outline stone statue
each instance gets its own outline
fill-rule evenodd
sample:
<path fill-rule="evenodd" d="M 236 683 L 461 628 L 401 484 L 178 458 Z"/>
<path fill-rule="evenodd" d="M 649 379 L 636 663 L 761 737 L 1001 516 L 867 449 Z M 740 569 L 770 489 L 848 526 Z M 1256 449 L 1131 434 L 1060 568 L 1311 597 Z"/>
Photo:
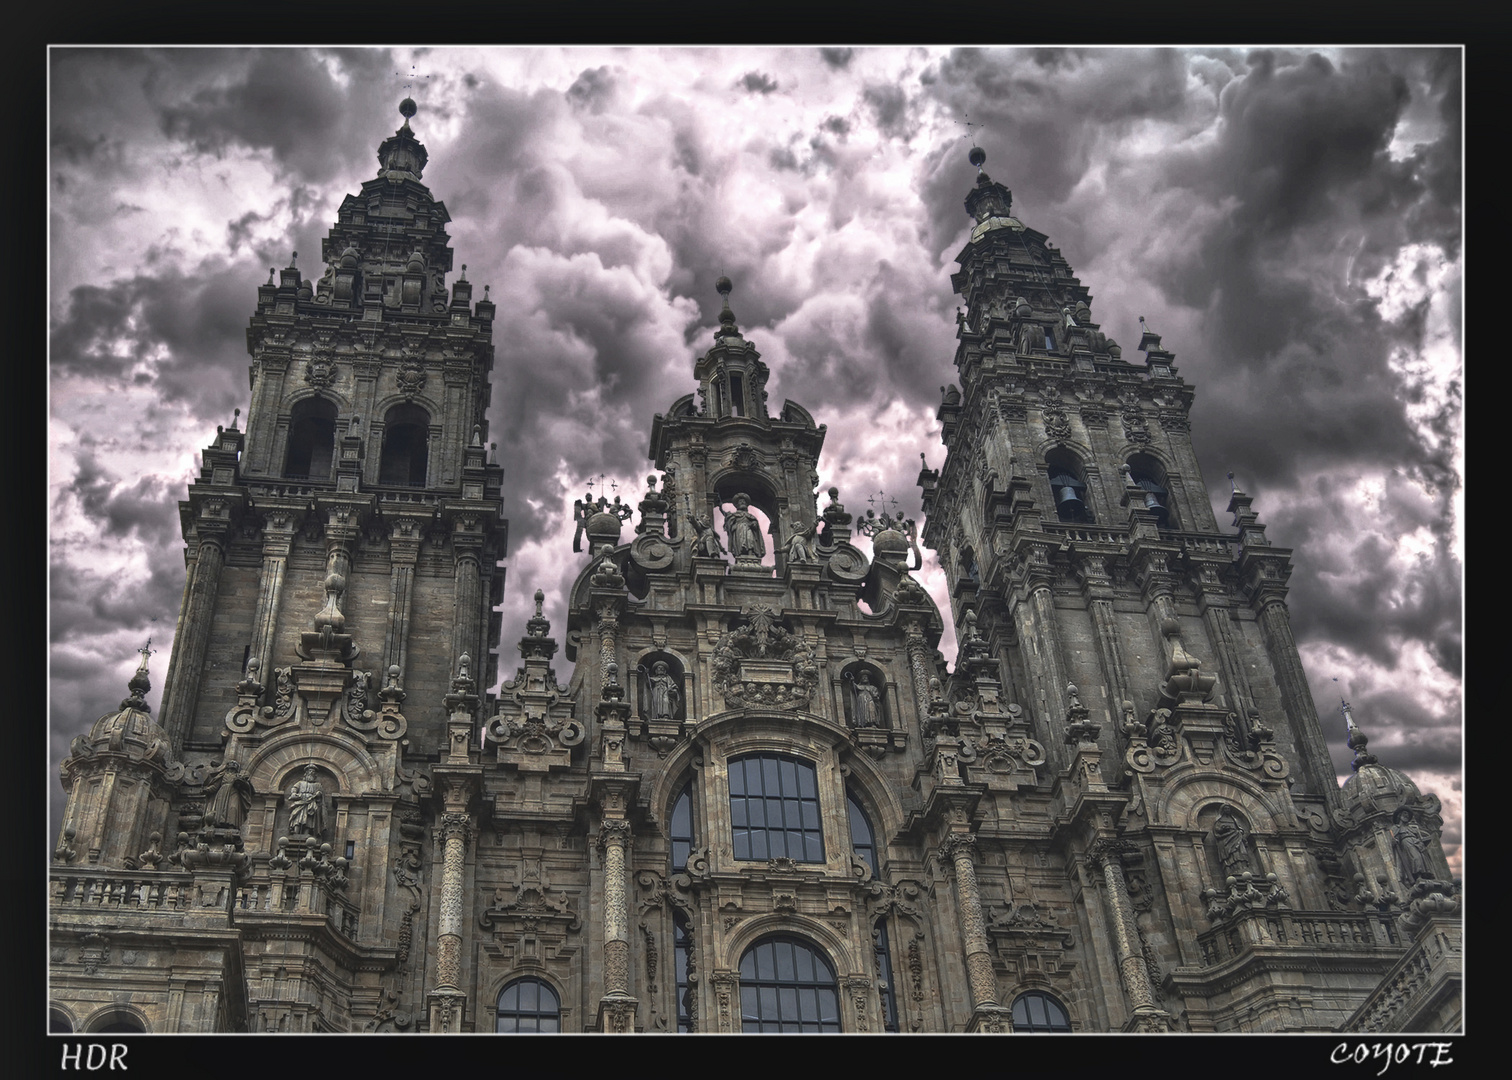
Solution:
<path fill-rule="evenodd" d="M 708 517 L 699 518 L 695 517 L 692 521 L 696 536 L 693 547 L 695 556 L 706 558 L 720 558 L 725 553 L 717 534 Z"/>
<path fill-rule="evenodd" d="M 724 527 L 727 535 L 729 550 L 738 560 L 759 561 L 765 554 L 765 546 L 758 519 L 747 510 L 750 504 L 748 495 L 741 493 L 733 497 L 734 511 L 724 515 Z"/>
<path fill-rule="evenodd" d="M 286 796 L 286 802 L 289 808 L 289 827 L 292 834 L 319 837 L 324 835 L 324 790 L 317 780 L 315 767 L 311 765 L 305 768 L 302 779 L 292 784 Z"/>
<path fill-rule="evenodd" d="M 863 668 L 857 675 L 853 687 L 853 714 L 854 726 L 858 729 L 881 727 L 881 688 L 872 682 L 870 673 Z"/>
<path fill-rule="evenodd" d="M 809 538 L 813 530 L 804 528 L 801 521 L 795 520 L 790 523 L 789 535 L 786 548 L 786 559 L 789 564 L 804 563 L 813 563 L 815 559 Z"/>
<path fill-rule="evenodd" d="M 1248 832 L 1230 808 L 1225 806 L 1214 826 L 1213 834 L 1218 847 L 1218 855 L 1226 875 L 1234 876 L 1251 869 L 1247 845 Z"/>
<path fill-rule="evenodd" d="M 653 665 L 647 684 L 649 712 L 652 719 L 671 719 L 675 717 L 681 697 L 676 678 L 670 673 L 668 663 L 659 660 Z"/>
<path fill-rule="evenodd" d="M 1435 879 L 1436 874 L 1429 858 L 1430 833 L 1413 820 L 1412 810 L 1405 806 L 1399 808 L 1393 816 L 1394 826 L 1391 833 L 1392 848 L 1397 864 L 1398 876 L 1401 882 L 1410 889 L 1418 878 Z"/>
<path fill-rule="evenodd" d="M 253 797 L 253 788 L 249 779 L 242 773 L 240 763 L 233 759 L 229 759 L 212 769 L 205 781 L 204 789 L 207 799 L 204 814 L 204 824 L 209 827 L 239 830 L 244 822 Z"/>

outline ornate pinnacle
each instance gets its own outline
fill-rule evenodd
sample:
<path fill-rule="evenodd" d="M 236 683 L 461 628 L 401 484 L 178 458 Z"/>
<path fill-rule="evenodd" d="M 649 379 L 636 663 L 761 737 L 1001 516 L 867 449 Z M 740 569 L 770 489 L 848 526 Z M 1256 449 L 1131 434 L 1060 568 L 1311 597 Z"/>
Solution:
<path fill-rule="evenodd" d="M 1351 769 L 1356 772 L 1363 766 L 1376 763 L 1376 756 L 1367 752 L 1368 739 L 1364 733 L 1356 724 L 1353 718 L 1350 704 L 1341 697 L 1341 710 L 1346 720 L 1347 730 L 1347 744 L 1356 754 L 1351 763 Z"/>
<path fill-rule="evenodd" d="M 131 695 L 121 703 L 120 708 L 125 709 L 129 708 L 144 711 L 149 710 L 144 698 L 151 688 L 148 667 L 149 659 L 153 652 L 150 647 L 151 639 L 149 638 L 143 648 L 138 651 L 141 656 L 139 666 L 127 685 Z"/>
<path fill-rule="evenodd" d="M 723 297 L 723 306 L 719 315 L 720 329 L 716 333 L 716 338 L 723 336 L 734 335 L 738 336 L 738 328 L 736 324 L 735 317 L 729 305 L 728 297 L 734 286 L 727 276 L 721 276 L 716 282 L 716 291 Z"/>

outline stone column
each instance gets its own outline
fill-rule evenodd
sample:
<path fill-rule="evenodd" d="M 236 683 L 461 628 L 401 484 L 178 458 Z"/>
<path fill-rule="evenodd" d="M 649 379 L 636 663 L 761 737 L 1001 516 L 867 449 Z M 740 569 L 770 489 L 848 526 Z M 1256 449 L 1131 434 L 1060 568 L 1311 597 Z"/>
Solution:
<path fill-rule="evenodd" d="M 394 525 L 390 539 L 391 584 L 388 627 L 386 631 L 383 667 L 385 671 L 392 666 L 399 666 L 402 681 L 406 674 L 407 638 L 411 615 L 414 575 L 417 564 L 420 541 L 419 528 L 416 522 L 401 517 Z"/>
<path fill-rule="evenodd" d="M 1272 595 L 1262 598 L 1258 614 L 1262 634 L 1291 727 L 1303 753 L 1303 767 L 1312 793 L 1324 794 L 1332 805 L 1337 805 L 1339 790 L 1317 717 L 1317 713 L 1290 627 L 1286 606 L 1280 597 Z"/>
<path fill-rule="evenodd" d="M 604 954 L 605 994 L 600 1007 L 600 1030 L 605 1032 L 634 1033 L 636 1000 L 631 997 L 629 984 L 630 944 L 627 863 L 627 851 L 630 840 L 630 827 L 628 821 L 610 818 L 601 823 L 598 838 L 604 869 Z"/>
<path fill-rule="evenodd" d="M 929 680 L 932 676 L 929 651 L 920 626 L 917 622 L 910 622 L 906 628 L 907 636 L 906 645 L 915 696 L 917 720 L 921 731 L 929 714 L 930 696 Z"/>
<path fill-rule="evenodd" d="M 268 678 L 272 670 L 272 652 L 276 638 L 277 620 L 283 584 L 293 537 L 293 515 L 288 512 L 273 512 L 268 514 L 263 530 L 263 562 L 259 586 L 258 602 L 248 659 L 257 658 L 264 679 Z"/>
<path fill-rule="evenodd" d="M 436 984 L 428 996 L 431 1033 L 460 1033 L 465 1011 L 466 996 L 461 987 L 462 940 L 466 851 L 472 832 L 472 824 L 466 812 L 451 810 L 442 814 L 439 831 L 443 841 L 443 859 L 438 926 Z"/>
<path fill-rule="evenodd" d="M 176 630 L 174 649 L 160 710 L 160 721 L 175 752 L 180 751 L 191 727 L 224 557 L 225 534 L 223 530 L 203 531 L 199 534 L 196 556 L 186 584 L 185 596 Z"/>
<path fill-rule="evenodd" d="M 453 643 L 453 661 L 462 654 L 487 656 L 479 651 L 483 602 L 479 545 L 461 542 L 462 538 L 453 531 L 455 601 Z"/>
<path fill-rule="evenodd" d="M 948 836 L 940 848 L 940 857 L 950 861 L 954 870 L 958 914 L 962 928 L 966 967 L 973 1009 L 996 1005 L 996 984 L 992 969 L 978 884 L 974 868 L 975 837 L 965 833 L 955 833 Z"/>
<path fill-rule="evenodd" d="M 600 661 L 598 667 L 600 675 L 600 693 L 608 682 L 609 667 L 616 662 L 616 636 L 619 625 L 619 603 L 613 600 L 602 600 L 597 604 L 598 627 L 600 642 Z"/>
<path fill-rule="evenodd" d="M 1125 1031 L 1169 1031 L 1169 1018 L 1155 1001 L 1148 971 L 1139 942 L 1139 937 L 1120 857 L 1127 846 L 1121 842 L 1104 840 L 1093 844 L 1092 857 L 1100 864 L 1104 880 L 1106 905 L 1114 932 L 1120 976 L 1132 1015 L 1125 1025 Z"/>

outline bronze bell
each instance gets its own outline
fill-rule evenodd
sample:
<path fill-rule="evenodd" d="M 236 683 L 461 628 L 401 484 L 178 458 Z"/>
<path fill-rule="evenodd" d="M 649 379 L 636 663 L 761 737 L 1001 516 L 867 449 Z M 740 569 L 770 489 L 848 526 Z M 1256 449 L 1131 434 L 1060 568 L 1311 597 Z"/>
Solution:
<path fill-rule="evenodd" d="M 1079 496 L 1079 492 L 1084 486 L 1069 475 L 1059 475 L 1052 478 L 1051 483 L 1058 512 L 1064 518 L 1081 516 L 1086 506 Z"/>

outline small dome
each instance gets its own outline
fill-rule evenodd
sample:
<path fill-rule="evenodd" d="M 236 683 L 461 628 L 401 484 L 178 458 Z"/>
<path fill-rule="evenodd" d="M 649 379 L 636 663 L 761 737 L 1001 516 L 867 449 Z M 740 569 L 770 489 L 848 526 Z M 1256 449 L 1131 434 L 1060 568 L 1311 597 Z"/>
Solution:
<path fill-rule="evenodd" d="M 424 272 L 425 266 L 423 253 L 417 249 L 410 256 L 407 265 L 407 272 L 414 274 Z"/>
<path fill-rule="evenodd" d="M 359 264 L 360 256 L 355 246 L 349 244 L 341 254 L 339 261 L 342 268 L 349 269 L 355 269 Z"/>
<path fill-rule="evenodd" d="M 1415 783 L 1399 771 L 1375 762 L 1363 765 L 1346 781 L 1341 790 L 1341 807 L 1352 816 L 1362 816 L 1378 813 L 1393 814 L 1401 805 L 1415 805 L 1422 797 Z"/>
<path fill-rule="evenodd" d="M 166 764 L 170 744 L 166 733 L 153 719 L 145 700 L 150 684 L 144 660 L 129 683 L 130 695 L 120 703 L 119 710 L 101 716 L 82 739 L 75 742 L 77 756 L 80 741 L 92 751 L 122 753 L 137 761 L 155 760 Z"/>

